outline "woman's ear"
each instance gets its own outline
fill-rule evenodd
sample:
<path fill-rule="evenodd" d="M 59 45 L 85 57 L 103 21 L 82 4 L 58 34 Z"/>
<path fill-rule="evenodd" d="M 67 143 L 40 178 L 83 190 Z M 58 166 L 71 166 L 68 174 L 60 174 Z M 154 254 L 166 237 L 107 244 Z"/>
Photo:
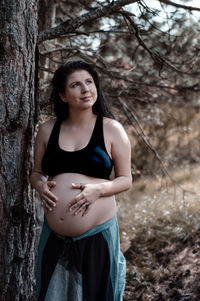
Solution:
<path fill-rule="evenodd" d="M 64 102 L 67 102 L 67 99 L 65 95 L 61 93 L 59 93 L 59 95 L 60 99 Z"/>

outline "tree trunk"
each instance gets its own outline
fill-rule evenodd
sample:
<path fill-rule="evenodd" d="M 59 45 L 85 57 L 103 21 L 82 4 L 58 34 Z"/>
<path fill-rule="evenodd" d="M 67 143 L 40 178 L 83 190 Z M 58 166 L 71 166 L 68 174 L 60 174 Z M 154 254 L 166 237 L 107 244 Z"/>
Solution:
<path fill-rule="evenodd" d="M 35 278 L 34 264 L 35 254 L 34 250 L 35 232 L 35 213 L 34 196 L 29 183 L 29 178 L 32 162 L 32 150 L 34 134 L 34 129 L 37 117 L 36 93 L 37 89 L 36 67 L 36 45 L 38 32 L 37 15 L 38 13 L 37 0 L 1 0 L 0 7 L 0 27 L 1 31 L 0 48 L 0 62 L 1 64 L 0 75 L 0 185 L 0 291 L 1 301 L 15 301 L 34 300 Z"/>
<path fill-rule="evenodd" d="M 56 16 L 56 8 L 58 5 L 58 3 L 56 3 L 56 0 L 40 0 L 39 5 L 39 30 L 40 32 L 46 29 L 51 28 L 55 26 Z M 48 79 L 49 73 L 42 70 L 39 72 L 40 84 L 41 85 L 43 85 Z M 40 65 L 46 69 L 50 68 L 49 67 L 49 58 L 46 56 L 41 56 L 39 61 Z M 52 41 L 48 42 L 47 40 L 45 44 L 44 44 L 47 49 L 51 49 L 52 45 Z"/>

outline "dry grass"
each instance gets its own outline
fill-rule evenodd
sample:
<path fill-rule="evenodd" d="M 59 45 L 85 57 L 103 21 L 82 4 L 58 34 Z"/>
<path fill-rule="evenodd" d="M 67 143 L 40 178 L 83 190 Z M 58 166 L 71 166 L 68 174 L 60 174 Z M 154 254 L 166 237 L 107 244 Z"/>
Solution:
<path fill-rule="evenodd" d="M 186 301 L 200 301 L 200 290 L 198 284 L 200 280 L 200 252 L 200 233 L 199 229 L 200 221 L 200 182 L 199 178 L 200 170 L 200 166 L 196 165 L 189 169 L 188 167 L 176 169 L 170 172 L 178 183 L 186 190 L 191 191 L 184 194 L 180 187 L 175 188 L 169 180 L 158 177 L 152 180 L 151 178 L 141 179 L 134 183 L 132 190 L 127 193 L 121 194 L 118 198 L 119 212 L 118 216 L 120 227 L 121 241 L 121 245 L 127 259 L 127 285 L 125 293 L 124 300 L 128 300 L 173 301 L 177 300 Z"/>

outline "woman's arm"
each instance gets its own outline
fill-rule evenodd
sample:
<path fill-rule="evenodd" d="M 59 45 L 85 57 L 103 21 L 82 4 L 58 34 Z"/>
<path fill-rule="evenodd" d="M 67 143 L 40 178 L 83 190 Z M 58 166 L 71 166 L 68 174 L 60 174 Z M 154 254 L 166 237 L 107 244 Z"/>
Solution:
<path fill-rule="evenodd" d="M 111 154 L 114 164 L 115 177 L 112 181 L 101 183 L 99 186 L 99 192 L 101 197 L 113 195 L 129 189 L 132 185 L 131 162 L 131 146 L 130 141 L 122 125 L 118 122 L 114 120 L 110 121 L 107 127 L 108 137 L 110 137 L 111 145 Z M 106 126 L 105 129 L 106 131 Z"/>
<path fill-rule="evenodd" d="M 51 207 L 56 205 L 55 203 L 57 200 L 56 196 L 49 190 L 56 185 L 55 181 L 47 181 L 47 177 L 42 170 L 41 165 L 42 158 L 44 154 L 46 147 L 49 135 L 50 122 L 52 121 L 48 121 L 40 126 L 40 127 L 35 140 L 34 151 L 34 166 L 31 173 L 30 180 L 31 186 L 36 189 L 36 190 L 39 194 L 41 199 L 45 201 L 44 205 L 47 209 L 51 211 Z"/>

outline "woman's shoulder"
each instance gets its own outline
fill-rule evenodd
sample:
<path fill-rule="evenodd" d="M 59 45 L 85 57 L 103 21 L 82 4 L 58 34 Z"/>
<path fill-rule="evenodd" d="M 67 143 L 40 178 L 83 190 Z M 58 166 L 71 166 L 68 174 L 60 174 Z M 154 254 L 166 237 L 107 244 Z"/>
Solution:
<path fill-rule="evenodd" d="M 48 131 L 52 129 L 56 121 L 56 118 L 52 118 L 48 120 L 40 124 L 40 125 L 39 129 L 43 131 Z"/>
<path fill-rule="evenodd" d="M 49 138 L 54 125 L 56 121 L 56 118 L 52 118 L 40 124 L 38 132 L 38 136 L 44 141 L 47 142 Z"/>
<path fill-rule="evenodd" d="M 122 145 L 125 141 L 127 143 L 129 140 L 128 136 L 122 124 L 118 121 L 117 120 L 105 117 L 103 119 L 103 124 L 105 136 L 109 138 L 111 142 L 116 143 L 122 143 Z"/>
<path fill-rule="evenodd" d="M 118 133 L 124 131 L 124 129 L 121 123 L 118 121 L 114 119 L 106 117 L 103 117 L 103 121 L 104 129 L 107 131 Z"/>

